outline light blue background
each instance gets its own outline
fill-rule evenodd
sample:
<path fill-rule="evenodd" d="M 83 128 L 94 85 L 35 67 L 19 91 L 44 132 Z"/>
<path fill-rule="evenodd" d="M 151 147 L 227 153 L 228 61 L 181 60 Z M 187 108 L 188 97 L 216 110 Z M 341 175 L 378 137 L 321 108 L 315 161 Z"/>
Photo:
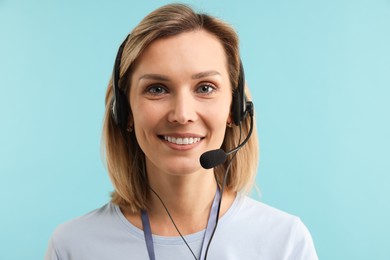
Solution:
<path fill-rule="evenodd" d="M 211 1 L 190 1 L 196 8 L 220 17 L 232 24 L 240 34 L 242 57 L 255 104 L 261 147 L 261 158 L 257 181 L 262 193 L 262 201 L 301 217 L 311 231 L 320 259 L 390 259 L 390 188 L 390 119 L 390 0 L 343 0 L 317 1 L 313 0 Z M 0 0 L 0 124 L 0 259 L 42 259 L 50 236 L 57 225 L 100 206 L 109 200 L 109 193 L 112 189 L 100 153 L 100 139 L 106 86 L 110 76 L 117 48 L 127 34 L 146 14 L 169 1 L 100 1 Z"/>

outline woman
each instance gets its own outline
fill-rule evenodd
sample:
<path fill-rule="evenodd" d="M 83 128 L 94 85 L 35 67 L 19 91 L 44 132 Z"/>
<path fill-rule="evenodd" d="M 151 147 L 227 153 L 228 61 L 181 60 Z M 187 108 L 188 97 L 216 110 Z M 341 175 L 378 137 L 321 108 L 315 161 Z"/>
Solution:
<path fill-rule="evenodd" d="M 107 89 L 104 134 L 108 171 L 115 188 L 110 203 L 82 217 L 62 225 L 54 232 L 45 259 L 264 259 L 318 259 L 309 233 L 298 217 L 292 216 L 253 200 L 241 193 L 250 189 L 253 183 L 257 165 L 258 149 L 256 134 L 250 137 L 253 127 L 253 108 L 244 96 L 244 77 L 239 55 L 238 38 L 233 29 L 222 21 L 208 15 L 196 13 L 186 5 L 175 4 L 162 7 L 149 14 L 130 34 L 120 48 L 115 64 L 113 76 Z M 226 154 L 222 151 L 230 151 L 225 162 Z"/>

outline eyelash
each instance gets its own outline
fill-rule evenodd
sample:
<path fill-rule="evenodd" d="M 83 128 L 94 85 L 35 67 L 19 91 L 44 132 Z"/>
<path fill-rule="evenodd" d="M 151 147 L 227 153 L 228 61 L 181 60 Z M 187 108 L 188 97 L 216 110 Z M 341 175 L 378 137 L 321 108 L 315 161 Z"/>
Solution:
<path fill-rule="evenodd" d="M 197 90 L 201 89 L 205 87 L 207 87 L 209 91 L 211 88 L 211 91 L 205 92 L 198 92 L 206 95 L 209 95 L 213 93 L 217 89 L 216 86 L 210 83 L 201 83 L 201 84 L 197 86 Z"/>
<path fill-rule="evenodd" d="M 152 85 L 148 87 L 147 87 L 145 91 L 146 93 L 151 95 L 153 96 L 157 96 L 168 93 L 168 90 L 162 85 Z M 154 91 L 158 88 L 165 92 L 163 93 L 157 93 Z"/>
<path fill-rule="evenodd" d="M 150 85 L 145 89 L 145 93 L 154 96 L 160 96 L 169 93 L 169 90 L 163 85 Z M 196 86 L 196 93 L 199 93 L 205 95 L 210 95 L 214 93 L 217 89 L 217 88 L 214 84 L 208 83 L 200 83 L 200 84 Z M 203 93 L 202 88 L 207 87 L 208 89 L 208 91 Z M 156 92 L 157 89 L 159 89 L 159 92 Z"/>

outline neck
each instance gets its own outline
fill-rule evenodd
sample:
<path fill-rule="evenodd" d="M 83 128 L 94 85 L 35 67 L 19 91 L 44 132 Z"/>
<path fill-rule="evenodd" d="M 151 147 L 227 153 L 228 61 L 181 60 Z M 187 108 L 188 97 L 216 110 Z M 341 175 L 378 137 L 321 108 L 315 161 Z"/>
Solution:
<path fill-rule="evenodd" d="M 150 187 L 157 193 L 167 208 L 180 232 L 184 235 L 192 234 L 204 230 L 206 227 L 214 197 L 217 189 L 217 184 L 212 170 L 183 176 L 164 175 L 160 179 L 160 174 L 155 172 L 148 171 L 148 178 Z M 178 233 L 168 215 L 160 199 L 150 190 L 148 214 L 152 231 L 152 233 L 157 235 L 166 236 L 178 236 Z M 235 197 L 235 192 L 227 192 L 225 191 L 222 198 L 220 217 L 226 212 L 233 202 Z M 142 230 L 142 224 L 139 215 L 135 213 L 125 212 L 126 218 L 132 223 Z"/>
<path fill-rule="evenodd" d="M 172 213 L 176 213 L 180 215 L 190 215 L 195 212 L 198 212 L 202 210 L 208 210 L 216 191 L 217 185 L 212 171 L 206 173 L 200 173 L 204 176 L 195 175 L 191 176 L 171 176 L 160 179 L 158 178 L 149 178 L 150 186 L 161 198 Z M 152 192 L 150 197 L 151 201 L 151 205 L 150 209 L 154 211 L 160 211 L 164 210 L 160 201 Z"/>
<path fill-rule="evenodd" d="M 164 204 L 178 227 L 183 234 L 188 234 L 203 230 L 206 226 L 212 203 L 216 192 L 217 184 L 212 170 L 204 171 L 180 176 L 148 171 L 148 178 L 150 187 L 154 190 L 150 192 L 150 202 L 148 212 L 153 232 L 157 234 L 166 235 L 178 235 L 164 207 Z M 160 201 L 159 196 L 163 202 Z"/>

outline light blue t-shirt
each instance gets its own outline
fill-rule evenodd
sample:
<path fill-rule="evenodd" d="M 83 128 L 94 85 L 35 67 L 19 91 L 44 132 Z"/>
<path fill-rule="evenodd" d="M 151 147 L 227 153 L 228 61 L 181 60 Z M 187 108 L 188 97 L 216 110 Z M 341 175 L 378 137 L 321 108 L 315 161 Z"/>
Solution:
<path fill-rule="evenodd" d="M 269 260 L 298 259 L 313 260 L 318 259 L 310 234 L 299 218 L 293 216 L 254 200 L 246 196 L 239 194 L 230 208 L 220 220 L 209 250 L 207 260 L 243 260 L 262 259 Z M 110 203 L 101 208 L 59 226 L 55 231 L 51 239 L 44 260 L 149 260 L 148 254 L 144 238 L 143 231 L 131 224 L 125 217 L 118 206 Z M 165 237 L 153 235 L 153 238 L 156 260 L 185 260 L 195 259 L 180 237 Z M 187 242 L 195 254 L 199 256 L 205 230 L 197 233 L 185 236 Z"/>

